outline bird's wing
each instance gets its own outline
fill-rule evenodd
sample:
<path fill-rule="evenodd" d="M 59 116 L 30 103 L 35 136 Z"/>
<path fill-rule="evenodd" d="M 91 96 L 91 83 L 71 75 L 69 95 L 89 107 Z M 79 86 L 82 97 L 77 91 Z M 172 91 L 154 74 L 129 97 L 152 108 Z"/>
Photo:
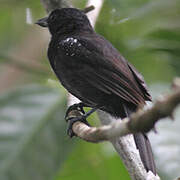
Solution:
<path fill-rule="evenodd" d="M 135 79 L 139 86 L 139 87 L 144 94 L 145 98 L 145 100 L 150 101 L 152 101 L 152 98 L 149 92 L 148 88 L 142 75 L 136 70 L 134 66 L 129 63 L 128 64 L 128 65 L 131 71 L 132 72 Z"/>
<path fill-rule="evenodd" d="M 137 105 L 145 100 L 143 100 L 143 99 L 133 88 L 129 87 L 128 83 L 125 80 L 115 73 L 101 67 L 96 67 L 96 72 L 93 67 L 91 68 L 87 68 L 87 70 L 82 75 L 85 81 L 89 82 L 95 88 L 97 88 L 103 92 L 109 94 L 114 94 L 120 97 L 126 101 L 130 102 Z"/>
<path fill-rule="evenodd" d="M 95 88 L 109 94 L 114 94 L 120 97 L 126 101 L 130 102 L 137 105 L 144 102 L 146 99 L 145 93 L 147 88 L 143 85 L 141 85 L 143 81 L 137 75 L 134 69 L 128 63 L 110 43 L 104 39 L 100 37 L 94 39 L 85 37 L 86 38 L 78 37 L 76 38 L 68 38 L 62 41 L 61 47 L 67 56 L 71 57 L 73 61 L 77 63 L 77 66 L 80 62 L 83 68 L 78 70 L 78 76 L 85 81 Z"/>

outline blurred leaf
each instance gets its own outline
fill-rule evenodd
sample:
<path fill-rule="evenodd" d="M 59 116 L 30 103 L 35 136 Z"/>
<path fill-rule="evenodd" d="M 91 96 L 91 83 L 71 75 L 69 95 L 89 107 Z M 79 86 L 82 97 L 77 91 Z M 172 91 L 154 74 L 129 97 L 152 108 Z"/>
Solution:
<path fill-rule="evenodd" d="M 160 29 L 153 32 L 148 35 L 147 38 L 148 44 L 147 42 L 145 48 L 146 48 L 152 52 L 157 53 L 163 53 L 169 55 L 168 58 L 169 58 L 169 62 L 172 66 L 176 72 L 179 77 L 180 73 L 180 70 L 179 72 L 180 66 L 180 28 L 171 28 L 167 29 Z"/>
<path fill-rule="evenodd" d="M 156 164 L 160 175 L 161 175 L 163 180 L 175 179 L 176 178 L 180 176 L 180 171 L 179 173 L 180 165 L 180 155 L 179 157 L 180 151 L 180 140 L 179 136 L 180 122 L 180 108 L 177 108 L 175 114 L 175 121 L 171 121 L 171 120 L 167 118 L 167 121 L 161 121 L 157 123 L 156 128 L 158 133 L 150 133 L 151 137 L 151 141 L 153 148 L 153 150 L 155 157 Z M 151 85 L 151 93 L 155 99 L 156 98 L 161 94 L 169 91 L 170 87 L 170 84 L 165 84 L 160 83 L 156 84 Z"/>
<path fill-rule="evenodd" d="M 15 66 L 26 72 L 28 72 L 34 75 L 35 74 L 37 79 L 38 77 L 39 79 L 39 75 L 42 79 L 42 77 L 45 78 L 49 77 L 50 75 L 50 74 L 45 67 L 46 66 L 34 67 L 31 65 L 23 62 L 11 57 L 9 57 L 5 55 L 3 55 L 0 51 L 0 63 L 9 64 L 12 66 Z"/>
<path fill-rule="evenodd" d="M 160 29 L 150 34 L 149 33 L 149 37 L 151 37 L 153 39 L 157 39 L 166 40 L 164 41 L 168 40 L 173 41 L 179 43 L 180 39 L 180 33 L 179 29 L 174 29 L 174 28 L 172 29 Z"/>
<path fill-rule="evenodd" d="M 66 125 L 64 120 L 65 102 L 64 94 L 61 93 L 45 86 L 29 86 L 8 93 L 0 97 L 0 179 L 7 180 L 30 180 L 34 179 L 43 180 L 49 180 L 53 177 L 66 158 L 73 145 L 72 141 L 67 138 L 66 133 Z"/>
<path fill-rule="evenodd" d="M 85 142 L 81 142 L 77 147 L 73 153 L 69 156 L 68 161 L 66 161 L 62 169 L 59 174 L 60 175 L 55 178 L 55 180 L 76 180 L 83 179 L 90 180 L 94 179 L 101 180 L 113 180 L 115 179 L 130 180 L 128 173 L 121 160 L 113 148 L 109 143 L 94 144 Z"/>

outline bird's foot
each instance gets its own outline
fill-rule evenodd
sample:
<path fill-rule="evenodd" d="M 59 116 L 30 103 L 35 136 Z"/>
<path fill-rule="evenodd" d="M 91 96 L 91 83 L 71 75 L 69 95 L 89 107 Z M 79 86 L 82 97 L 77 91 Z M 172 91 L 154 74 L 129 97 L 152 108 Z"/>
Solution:
<path fill-rule="evenodd" d="M 67 131 L 67 135 L 71 137 L 72 138 L 73 136 L 77 136 L 76 135 L 73 131 L 72 127 L 74 123 L 78 121 L 83 122 L 83 123 L 88 125 L 89 126 L 90 126 L 86 119 L 86 116 L 82 115 L 83 116 L 71 117 L 68 119 L 67 120 L 68 124 Z"/>
<path fill-rule="evenodd" d="M 84 123 L 88 125 L 89 127 L 89 123 L 86 121 L 86 117 L 87 117 L 83 108 L 84 106 L 84 104 L 82 103 L 77 103 L 79 104 L 75 104 L 69 107 L 66 112 L 65 119 L 68 123 L 67 132 L 68 136 L 72 137 L 76 135 L 75 134 L 73 131 L 72 127 L 75 122 L 79 121 Z"/>
<path fill-rule="evenodd" d="M 84 109 L 82 108 L 86 106 L 82 103 L 78 103 L 80 104 L 75 104 L 69 107 L 67 111 L 66 112 L 65 119 L 68 123 L 67 134 L 71 137 L 75 136 L 75 134 L 72 129 L 73 124 L 78 121 L 83 122 L 83 123 L 88 125 L 89 126 L 90 126 L 86 119 L 88 117 L 99 108 L 97 107 L 93 108 L 89 111 L 85 113 Z"/>
<path fill-rule="evenodd" d="M 81 103 L 74 104 L 68 107 L 67 112 L 66 110 L 65 120 L 68 121 L 69 120 L 69 116 L 70 112 L 75 111 L 79 111 L 82 115 L 86 113 L 85 112 L 83 108 L 84 106 L 84 104 L 80 102 Z"/>

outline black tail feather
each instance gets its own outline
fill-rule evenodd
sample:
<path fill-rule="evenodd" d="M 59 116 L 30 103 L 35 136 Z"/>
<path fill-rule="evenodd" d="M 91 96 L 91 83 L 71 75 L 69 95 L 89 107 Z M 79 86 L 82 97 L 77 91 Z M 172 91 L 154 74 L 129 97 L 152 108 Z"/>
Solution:
<path fill-rule="evenodd" d="M 146 134 L 140 133 L 136 133 L 138 134 L 134 134 L 134 138 L 137 149 L 139 150 L 140 156 L 146 170 L 149 171 L 149 170 L 153 172 L 155 175 L 156 173 L 156 169 L 154 159 L 153 157 L 151 145 L 149 140 Z M 130 110 L 130 109 L 126 107 L 128 106 L 124 106 L 125 114 L 128 116 L 126 117 L 130 116 L 130 114 L 135 110 Z"/>
<path fill-rule="evenodd" d="M 155 175 L 156 173 L 155 162 L 154 162 L 151 146 L 148 138 L 146 134 L 138 133 L 136 134 L 134 134 L 134 138 L 137 149 L 139 150 L 140 156 L 145 168 L 147 171 L 151 170 Z"/>

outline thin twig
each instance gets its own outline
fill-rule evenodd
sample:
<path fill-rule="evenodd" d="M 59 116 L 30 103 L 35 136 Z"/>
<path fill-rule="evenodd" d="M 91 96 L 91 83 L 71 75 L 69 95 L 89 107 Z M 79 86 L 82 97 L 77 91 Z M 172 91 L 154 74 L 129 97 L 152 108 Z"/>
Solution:
<path fill-rule="evenodd" d="M 96 8 L 92 5 L 90 6 L 89 6 L 85 8 L 84 8 L 83 12 L 86 13 L 87 13 L 95 9 Z"/>

